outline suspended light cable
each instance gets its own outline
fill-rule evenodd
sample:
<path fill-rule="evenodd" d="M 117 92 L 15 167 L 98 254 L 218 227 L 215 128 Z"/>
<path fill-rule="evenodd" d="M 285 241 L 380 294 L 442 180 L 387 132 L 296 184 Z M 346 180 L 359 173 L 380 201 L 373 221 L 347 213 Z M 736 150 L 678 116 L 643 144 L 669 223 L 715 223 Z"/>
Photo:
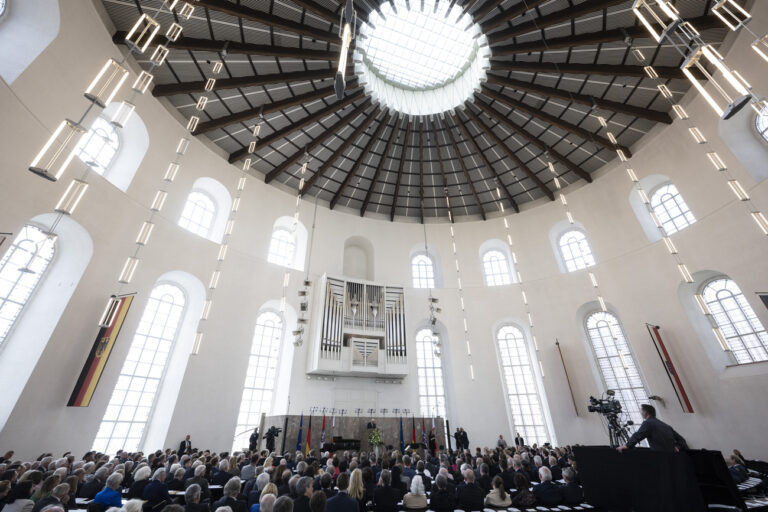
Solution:
<path fill-rule="evenodd" d="M 448 207 L 449 225 L 449 229 L 452 247 L 452 251 L 455 263 L 458 290 L 460 305 L 462 321 L 463 334 L 465 342 L 471 380 L 475 379 L 473 360 L 467 317 L 463 287 L 461 277 L 461 273 L 458 256 L 454 225 L 450 205 L 450 200 L 447 187 L 444 190 L 446 201 Z"/>

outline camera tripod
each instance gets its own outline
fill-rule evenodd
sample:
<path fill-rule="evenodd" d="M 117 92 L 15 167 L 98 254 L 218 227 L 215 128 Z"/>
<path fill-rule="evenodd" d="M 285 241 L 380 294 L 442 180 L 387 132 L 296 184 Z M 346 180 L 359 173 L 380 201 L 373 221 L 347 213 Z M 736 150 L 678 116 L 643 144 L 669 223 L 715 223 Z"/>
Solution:
<path fill-rule="evenodd" d="M 629 441 L 629 433 L 626 425 L 622 425 L 619 421 L 618 414 L 613 413 L 605 415 L 608 425 L 610 446 L 613 447 L 624 445 Z"/>

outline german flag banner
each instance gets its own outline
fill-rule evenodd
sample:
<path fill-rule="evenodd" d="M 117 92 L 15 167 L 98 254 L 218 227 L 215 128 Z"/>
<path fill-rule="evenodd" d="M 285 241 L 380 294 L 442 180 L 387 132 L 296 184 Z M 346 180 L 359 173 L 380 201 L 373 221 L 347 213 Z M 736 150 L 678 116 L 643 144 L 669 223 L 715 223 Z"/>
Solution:
<path fill-rule="evenodd" d="M 68 402 L 67 406 L 78 407 L 88 407 L 113 347 L 132 302 L 134 296 L 126 296 L 121 298 L 117 312 L 111 326 L 101 328 L 97 336 L 89 355 Z"/>

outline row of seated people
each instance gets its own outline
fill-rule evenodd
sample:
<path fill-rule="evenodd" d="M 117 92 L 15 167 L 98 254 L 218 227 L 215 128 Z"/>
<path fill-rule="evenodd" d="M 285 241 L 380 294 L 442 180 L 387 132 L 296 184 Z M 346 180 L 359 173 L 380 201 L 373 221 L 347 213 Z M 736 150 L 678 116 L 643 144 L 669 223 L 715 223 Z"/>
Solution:
<path fill-rule="evenodd" d="M 550 469 L 541 464 L 541 454 L 547 460 L 547 449 L 518 447 L 475 454 L 442 452 L 438 458 L 426 453 L 423 462 L 415 452 L 413 457 L 394 452 L 378 461 L 374 455 L 347 453 L 330 455 L 314 451 L 306 458 L 301 454 L 279 458 L 265 452 L 216 455 L 206 451 L 179 456 L 172 452 L 156 452 L 148 455 L 119 452 L 115 458 L 89 451 L 79 462 L 70 454 L 58 459 L 46 455 L 33 462 L 12 462 L 12 454 L 3 457 L 0 466 L 0 512 L 39 512 L 50 502 L 59 503 L 66 509 L 76 508 L 78 497 L 103 509 L 122 506 L 122 498 L 143 500 L 145 509 L 154 509 L 182 499 L 177 493 L 199 490 L 200 506 L 215 510 L 223 499 L 233 499 L 233 512 L 255 512 L 264 496 L 271 494 L 277 497 L 288 496 L 294 501 L 306 494 L 307 480 L 312 491 L 321 491 L 329 500 L 337 494 L 351 496 L 357 503 L 357 512 L 368 509 L 385 512 L 401 509 L 430 509 L 442 512 L 452 512 L 454 508 L 479 510 L 486 506 L 504 507 L 514 502 L 519 505 L 577 503 L 582 497 L 574 467 L 559 468 L 568 452 L 558 452 L 562 460 L 550 456 Z M 212 498 L 211 487 L 223 484 L 223 497 L 217 501 Z M 567 480 L 563 486 L 553 483 L 555 470 Z M 542 484 L 529 489 L 531 470 Z M 298 482 L 304 481 L 304 494 Z"/>

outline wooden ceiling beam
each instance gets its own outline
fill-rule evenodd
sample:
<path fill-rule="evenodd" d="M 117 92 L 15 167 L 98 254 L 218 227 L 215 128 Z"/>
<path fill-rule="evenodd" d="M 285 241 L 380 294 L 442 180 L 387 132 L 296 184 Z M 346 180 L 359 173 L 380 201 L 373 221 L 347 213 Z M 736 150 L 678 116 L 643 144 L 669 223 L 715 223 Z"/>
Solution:
<path fill-rule="evenodd" d="M 443 160 L 440 149 L 439 142 L 437 139 L 437 131 L 432 131 L 435 135 L 435 149 L 437 153 L 440 172 L 443 180 L 443 184 L 444 192 L 448 195 L 448 186 L 447 177 L 445 173 Z M 449 214 L 449 218 L 452 224 L 454 221 L 454 219 L 451 205 L 449 200 L 446 204 Z M 439 119 L 438 122 L 439 125 Z"/>
<path fill-rule="evenodd" d="M 311 124 L 318 122 L 324 118 L 336 112 L 357 100 L 362 99 L 364 95 L 362 90 L 358 90 L 356 93 L 348 95 L 340 103 L 333 103 L 304 118 L 270 134 L 264 137 L 259 137 L 256 142 L 255 152 L 285 137 L 289 134 L 299 130 Z M 231 153 L 228 160 L 232 163 L 248 155 L 248 148 L 246 147 Z"/>
<path fill-rule="evenodd" d="M 289 32 L 301 35 L 312 39 L 329 42 L 336 45 L 340 45 L 340 39 L 338 34 L 324 30 L 315 28 L 305 23 L 292 21 L 269 13 L 251 8 L 244 5 L 240 5 L 224 0 L 195 0 L 195 6 L 203 7 L 245 20 Z"/>
<path fill-rule="evenodd" d="M 407 121 L 406 134 L 403 143 L 403 147 L 399 164 L 398 169 L 395 186 L 394 196 L 390 212 L 390 220 L 393 221 L 397 204 L 397 200 L 400 186 L 401 178 L 405 160 L 407 155 L 408 146 L 410 138 L 412 126 L 412 121 L 410 116 L 406 116 Z"/>
<path fill-rule="evenodd" d="M 330 209 L 333 209 L 341 197 L 344 191 L 353 177 L 355 176 L 363 160 L 378 139 L 383 129 L 389 122 L 392 116 L 387 117 L 387 113 L 386 110 L 376 129 L 361 153 L 359 158 L 355 160 L 352 168 L 348 174 L 330 202 Z"/>
<path fill-rule="evenodd" d="M 419 198 L 419 206 L 421 223 L 424 224 L 424 210 L 423 206 L 424 196 L 424 180 L 423 182 L 424 174 L 423 147 L 423 133 L 424 123 L 422 118 L 419 127 Z"/>
<path fill-rule="evenodd" d="M 556 116 L 548 114 L 542 110 L 492 90 L 484 84 L 480 94 L 482 94 L 496 101 L 505 105 L 511 109 L 524 112 L 533 117 L 535 117 L 561 129 L 573 134 L 587 141 L 591 141 L 600 146 L 611 151 L 615 151 L 620 148 L 627 156 L 631 156 L 631 151 L 627 147 L 620 145 L 615 145 L 606 138 L 596 134 L 590 131 L 561 119 Z"/>
<path fill-rule="evenodd" d="M 486 126 L 474 112 L 469 108 L 463 110 L 470 119 L 492 139 L 496 147 L 500 148 L 515 164 L 515 165 L 525 173 L 544 194 L 547 197 L 551 200 L 555 199 L 554 194 L 524 162 L 511 150 L 491 128 Z"/>
<path fill-rule="evenodd" d="M 539 95 L 545 98 L 554 97 L 591 107 L 595 106 L 615 112 L 666 124 L 672 124 L 672 117 L 667 113 L 648 109 L 602 99 L 596 97 L 530 83 L 496 76 L 488 74 L 488 82 L 493 84 Z"/>
<path fill-rule="evenodd" d="M 643 66 L 624 65 L 588 64 L 575 64 L 540 62 L 523 62 L 493 61 L 491 66 L 493 71 L 518 71 L 536 73 L 545 73 L 590 75 L 621 76 L 642 78 L 647 76 Z M 681 79 L 685 78 L 680 68 L 676 67 L 654 66 L 655 70 L 662 79 Z"/>
<path fill-rule="evenodd" d="M 310 11 L 333 24 L 338 25 L 340 19 L 339 15 L 334 12 L 311 0 L 290 0 L 295 4 L 309 11 Z"/>
<path fill-rule="evenodd" d="M 395 119 L 393 126 L 392 131 L 384 149 L 382 156 L 378 163 L 370 185 L 366 193 L 360 212 L 360 216 L 363 217 L 367 208 L 383 164 L 387 157 L 387 154 L 392 143 L 397 133 L 402 130 L 402 126 L 398 126 L 398 124 L 403 125 L 396 119 L 396 115 L 392 115 Z"/>
<path fill-rule="evenodd" d="M 317 50 L 269 45 L 262 45 L 224 40 L 217 40 L 182 37 L 174 42 L 170 42 L 166 45 L 169 49 L 195 51 L 212 52 L 216 53 L 221 52 L 226 48 L 228 54 L 249 55 L 254 55 L 281 58 L 288 58 L 302 60 L 335 61 L 338 57 L 338 52 L 322 50 Z M 113 36 L 113 43 L 118 44 L 125 44 L 126 31 L 118 31 Z"/>
<path fill-rule="evenodd" d="M 643 25 L 596 32 L 592 32 L 548 39 L 543 39 L 506 45 L 494 46 L 492 52 L 494 57 L 501 57 L 560 49 L 594 45 L 605 43 L 623 41 L 628 37 L 633 39 L 650 40 L 651 36 Z M 699 31 L 722 27 L 722 23 L 714 16 L 703 16 L 688 19 Z"/>
<path fill-rule="evenodd" d="M 328 79 L 334 77 L 336 73 L 335 68 L 325 70 L 305 71 L 289 73 L 280 73 L 222 79 L 217 79 L 212 90 L 214 91 L 246 87 L 253 87 L 279 83 L 293 83 Z M 153 96 L 158 97 L 169 96 L 177 94 L 186 94 L 205 91 L 206 81 L 157 84 L 152 91 Z"/>
<path fill-rule="evenodd" d="M 504 191 L 511 205 L 515 212 L 519 213 L 520 209 L 511 192 L 503 182 L 498 174 L 484 154 L 479 145 L 471 134 L 458 113 L 454 113 L 452 117 L 461 131 L 465 138 L 472 146 L 480 157 L 488 171 L 493 175 L 497 183 Z M 482 128 L 483 124 L 477 127 Z"/>
<path fill-rule="evenodd" d="M 544 152 L 548 152 L 555 159 L 586 181 L 592 183 L 592 176 L 577 165 L 572 163 L 564 156 L 550 147 L 528 132 L 519 125 L 510 120 L 484 101 L 480 100 L 470 103 L 482 110 L 491 117 L 502 124 L 508 129 L 524 138 L 529 142 Z"/>
<path fill-rule="evenodd" d="M 265 179 L 265 183 L 269 183 L 284 172 L 290 166 L 296 163 L 305 153 L 309 153 L 329 138 L 333 136 L 344 126 L 348 124 L 364 111 L 370 104 L 370 98 L 366 98 L 360 105 L 347 114 L 342 117 L 330 127 L 326 128 L 321 135 L 313 139 L 304 147 L 289 157 L 266 174 Z"/>
<path fill-rule="evenodd" d="M 305 182 L 304 193 L 309 192 L 319 178 L 323 176 L 333 162 L 335 162 L 360 135 L 371 123 L 380 112 L 380 107 L 377 105 L 374 109 L 361 123 L 353 132 L 350 136 L 345 139 L 342 143 L 333 153 L 329 158 L 327 158 L 314 174 Z"/>
<path fill-rule="evenodd" d="M 197 135 L 211 131 L 215 129 L 245 121 L 252 119 L 260 115 L 264 115 L 294 106 L 313 102 L 333 95 L 335 103 L 335 93 L 333 85 L 327 87 L 271 103 L 266 104 L 205 122 L 199 124 L 193 135 Z M 348 82 L 347 85 L 348 90 L 357 85 Z M 357 81 L 355 76 L 352 81 Z"/>
<path fill-rule="evenodd" d="M 480 200 L 470 176 L 461 154 L 456 143 L 451 127 L 446 122 L 446 131 L 456 154 L 466 180 L 467 180 L 469 186 L 476 203 L 480 209 L 481 215 L 483 220 L 487 219 L 485 210 Z"/>
<path fill-rule="evenodd" d="M 489 34 L 488 39 L 489 43 L 493 44 L 524 34 L 542 29 L 578 18 L 596 11 L 599 11 L 619 4 L 626 3 L 626 0 L 588 0 L 584 2 L 568 8 L 558 10 L 550 14 L 535 18 L 530 21 L 521 23 L 512 27 Z M 485 32 L 488 30 L 483 27 Z"/>
<path fill-rule="evenodd" d="M 481 24 L 482 31 L 486 33 L 495 28 L 522 15 L 528 11 L 534 9 L 547 0 L 523 0 L 506 10 L 504 10 L 486 22 Z M 478 21 L 485 17 L 491 10 L 501 4 L 505 0 L 493 0 L 483 9 L 477 12 L 474 20 Z"/>

